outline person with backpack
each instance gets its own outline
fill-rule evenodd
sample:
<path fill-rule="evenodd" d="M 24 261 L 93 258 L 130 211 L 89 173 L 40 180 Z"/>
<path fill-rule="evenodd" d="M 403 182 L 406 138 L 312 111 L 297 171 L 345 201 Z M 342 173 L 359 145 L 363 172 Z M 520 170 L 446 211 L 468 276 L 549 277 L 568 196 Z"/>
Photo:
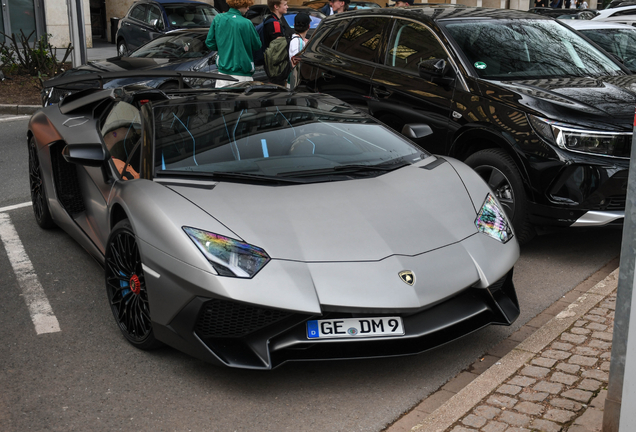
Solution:
<path fill-rule="evenodd" d="M 301 12 L 296 15 L 294 22 L 294 29 L 295 33 L 292 37 L 289 46 L 289 55 L 292 67 L 295 67 L 299 60 L 296 56 L 305 46 L 308 41 L 306 35 L 310 27 L 311 19 L 309 15 L 305 12 Z"/>
<path fill-rule="evenodd" d="M 261 48 L 261 41 L 252 23 L 243 16 L 252 4 L 254 0 L 226 0 L 230 9 L 225 13 L 216 15 L 211 25 L 205 43 L 210 50 L 217 51 L 217 57 L 216 61 L 218 72 L 231 76 L 239 81 L 251 81 L 255 69 L 253 53 Z M 217 80 L 214 87 L 218 88 L 231 85 L 236 81 L 222 80 Z"/>
<path fill-rule="evenodd" d="M 289 42 L 293 33 L 283 16 L 288 10 L 287 0 L 268 0 L 268 7 L 271 13 L 263 22 L 256 27 L 256 31 L 260 35 L 262 42 L 263 64 L 270 82 L 279 85 L 285 85 L 291 66 L 288 55 L 289 49 Z M 260 55 L 254 56 L 260 60 Z M 256 65 L 260 64 L 257 60 Z"/>

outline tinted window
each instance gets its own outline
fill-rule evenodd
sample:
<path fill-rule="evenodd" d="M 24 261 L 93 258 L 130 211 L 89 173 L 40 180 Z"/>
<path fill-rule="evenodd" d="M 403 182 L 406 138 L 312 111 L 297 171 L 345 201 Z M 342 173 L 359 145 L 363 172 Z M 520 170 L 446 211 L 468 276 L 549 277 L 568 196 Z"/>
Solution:
<path fill-rule="evenodd" d="M 351 24 L 341 36 L 336 44 L 335 49 L 343 54 L 355 57 L 364 60 L 371 61 L 375 61 L 375 54 L 380 41 L 382 30 L 387 20 L 386 18 L 376 17 L 368 17 L 354 20 Z"/>
<path fill-rule="evenodd" d="M 636 15 L 636 9 L 632 9 L 628 10 L 617 12 L 611 15 L 611 17 L 625 16 Z"/>
<path fill-rule="evenodd" d="M 137 6 L 131 11 L 130 16 L 131 18 L 136 19 L 142 21 L 144 21 L 145 17 L 146 6 L 144 5 L 140 5 L 138 6 Z"/>
<path fill-rule="evenodd" d="M 502 79 L 570 77 L 574 76 L 581 77 L 611 75 L 621 75 L 625 73 L 609 58 L 574 32 L 552 20 L 527 20 L 494 20 L 468 21 L 444 24 L 445 28 L 463 52 L 469 63 L 480 77 Z"/>
<path fill-rule="evenodd" d="M 386 65 L 415 72 L 418 73 L 418 66 L 422 61 L 432 59 L 446 59 L 447 55 L 445 51 L 431 31 L 423 25 L 409 21 L 403 20 L 397 20 L 394 27 L 387 49 Z"/>
<path fill-rule="evenodd" d="M 141 124 L 139 111 L 132 105 L 125 102 L 118 102 L 109 113 L 102 126 L 101 133 L 105 144 L 110 154 L 112 161 L 121 177 L 126 180 L 140 177 L 138 173 L 140 162 L 139 160 L 141 136 Z"/>
<path fill-rule="evenodd" d="M 350 21 L 344 20 L 337 23 L 328 33 L 326 37 L 322 40 L 321 44 L 329 48 L 333 46 L 335 42 L 349 22 Z"/>

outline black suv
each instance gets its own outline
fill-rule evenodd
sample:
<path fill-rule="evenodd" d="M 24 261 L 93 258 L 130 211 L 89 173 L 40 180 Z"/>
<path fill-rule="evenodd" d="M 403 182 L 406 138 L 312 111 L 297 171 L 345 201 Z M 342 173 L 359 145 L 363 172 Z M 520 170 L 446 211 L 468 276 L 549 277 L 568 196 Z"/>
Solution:
<path fill-rule="evenodd" d="M 433 136 L 414 141 L 429 151 L 463 160 L 486 180 L 508 213 L 520 242 L 532 238 L 536 226 L 597 226 L 623 223 L 627 180 L 636 95 L 636 77 L 583 38 L 555 20 L 526 12 L 485 8 L 411 7 L 346 12 L 325 19 L 303 52 L 300 67 L 295 69 L 292 84 L 300 90 L 328 93 L 368 111 L 385 124 L 399 131 L 407 124 L 426 123 L 434 130 Z"/>

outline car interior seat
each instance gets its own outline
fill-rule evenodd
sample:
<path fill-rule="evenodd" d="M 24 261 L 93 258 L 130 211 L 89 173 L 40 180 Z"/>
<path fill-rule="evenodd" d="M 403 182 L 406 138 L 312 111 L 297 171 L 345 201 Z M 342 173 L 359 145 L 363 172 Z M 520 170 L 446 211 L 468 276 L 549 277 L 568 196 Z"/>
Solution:
<path fill-rule="evenodd" d="M 194 14 L 190 13 L 185 13 L 184 16 L 184 21 L 180 24 L 183 26 L 192 26 L 196 25 L 194 21 Z"/>

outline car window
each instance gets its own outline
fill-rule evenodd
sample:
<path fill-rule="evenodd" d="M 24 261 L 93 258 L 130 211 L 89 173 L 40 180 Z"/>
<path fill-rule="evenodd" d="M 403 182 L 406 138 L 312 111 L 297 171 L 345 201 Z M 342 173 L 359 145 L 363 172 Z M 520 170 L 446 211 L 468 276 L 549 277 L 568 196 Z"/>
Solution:
<path fill-rule="evenodd" d="M 212 6 L 205 4 L 193 4 L 183 3 L 181 4 L 166 4 L 164 7 L 169 22 L 172 27 L 210 27 L 212 21 L 217 12 Z"/>
<path fill-rule="evenodd" d="M 102 124 L 101 133 L 105 144 L 110 154 L 113 163 L 117 171 L 123 180 L 127 180 L 139 178 L 139 172 L 140 162 L 139 157 L 141 150 L 141 123 L 139 111 L 132 105 L 125 102 L 118 102 L 111 110 Z"/>
<path fill-rule="evenodd" d="M 506 80 L 524 78 L 532 79 L 566 77 L 581 77 L 615 75 L 625 74 L 621 68 L 604 54 L 573 31 L 553 20 L 516 19 L 518 20 L 470 20 L 441 24 L 455 41 L 479 77 Z"/>
<path fill-rule="evenodd" d="M 146 10 L 146 6 L 144 5 L 139 5 L 135 7 L 131 10 L 130 17 L 132 18 L 141 21 L 145 21 Z"/>
<path fill-rule="evenodd" d="M 332 48 L 335 42 L 350 22 L 346 20 L 342 20 L 337 22 L 335 26 L 331 29 L 321 42 L 321 44 L 328 48 Z"/>
<path fill-rule="evenodd" d="M 622 60 L 627 67 L 632 70 L 636 70 L 636 29 L 604 29 L 582 30 L 582 33 L 607 51 L 613 54 Z"/>
<path fill-rule="evenodd" d="M 375 61 L 377 49 L 380 41 L 382 30 L 387 22 L 387 18 L 379 17 L 364 17 L 353 20 L 348 28 L 343 33 L 338 40 L 334 49 L 340 53 L 368 61 Z"/>
<path fill-rule="evenodd" d="M 156 25 L 157 28 L 163 28 L 163 22 L 162 15 L 160 9 L 154 6 L 149 7 L 149 11 L 146 22 L 150 25 Z"/>
<path fill-rule="evenodd" d="M 386 65 L 418 73 L 418 68 L 420 63 L 425 60 L 434 59 L 447 59 L 447 53 L 430 30 L 421 24 L 405 20 L 396 20 L 387 48 Z"/>
<path fill-rule="evenodd" d="M 636 15 L 636 9 L 630 9 L 628 10 L 617 12 L 611 15 L 611 17 L 625 16 Z"/>

